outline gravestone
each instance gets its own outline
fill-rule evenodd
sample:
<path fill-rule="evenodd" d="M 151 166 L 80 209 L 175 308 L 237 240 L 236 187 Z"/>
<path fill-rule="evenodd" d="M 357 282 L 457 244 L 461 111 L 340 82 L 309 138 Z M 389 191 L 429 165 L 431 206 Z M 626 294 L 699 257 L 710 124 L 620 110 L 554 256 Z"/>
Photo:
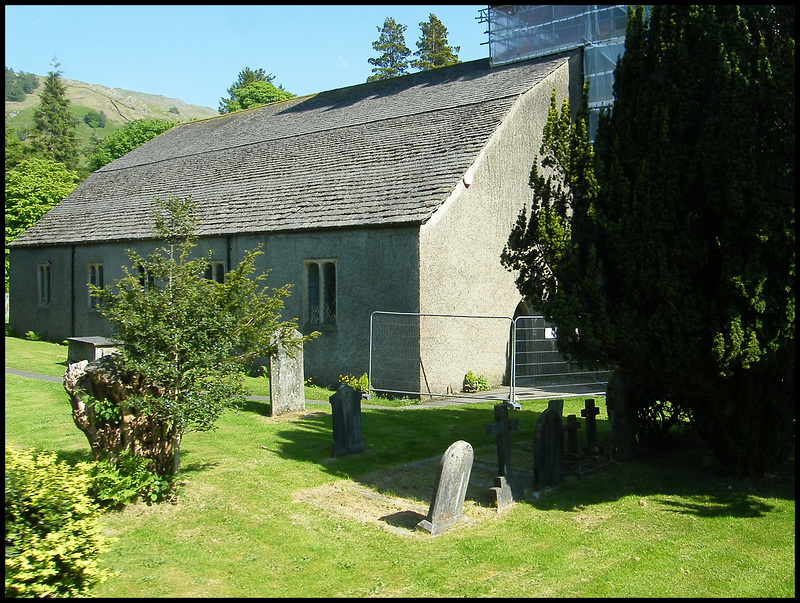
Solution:
<path fill-rule="evenodd" d="M 437 536 L 451 528 L 457 523 L 466 519 L 463 513 L 463 506 L 473 462 L 473 450 L 471 445 L 467 442 L 460 440 L 451 445 L 445 452 L 440 461 L 432 498 L 428 513 L 425 519 L 418 523 L 418 528 L 425 530 L 433 536 Z"/>
<path fill-rule="evenodd" d="M 305 387 L 302 345 L 294 349 L 292 355 L 288 354 L 283 345 L 278 341 L 276 353 L 269 358 L 270 394 L 270 416 L 277 416 L 287 413 L 305 411 Z M 296 339 L 303 337 L 296 329 L 292 335 Z"/>
<path fill-rule="evenodd" d="M 537 423 L 534 436 L 534 487 L 540 489 L 563 482 L 564 468 L 563 433 L 561 415 L 563 407 L 563 400 L 551 400 L 546 410 L 542 412 Z"/>
<path fill-rule="evenodd" d="M 510 403 L 506 402 L 494 406 L 494 423 L 486 424 L 486 435 L 495 435 L 497 444 L 498 474 L 495 478 L 495 487 L 491 488 L 494 498 L 493 502 L 499 512 L 513 503 L 514 500 L 521 500 L 524 496 L 524 487 L 521 479 L 511 467 L 511 455 L 510 432 L 519 429 L 519 423 L 517 419 L 509 420 L 508 415 L 509 408 L 514 408 Z"/>
<path fill-rule="evenodd" d="M 333 456 L 337 457 L 360 453 L 366 449 L 362 433 L 361 412 L 361 402 L 362 398 L 360 393 L 347 384 L 342 384 L 334 394 L 329 398 L 332 408 L 333 437 L 334 441 L 332 448 Z"/>
<path fill-rule="evenodd" d="M 596 421 L 595 417 L 599 414 L 600 409 L 596 407 L 594 399 L 587 399 L 585 402 L 585 408 L 581 412 L 581 416 L 586 418 L 587 447 L 585 449 L 586 455 L 595 455 L 602 454 L 602 450 L 598 447 L 597 442 Z"/>
<path fill-rule="evenodd" d="M 575 415 L 568 415 L 566 418 L 566 425 L 563 427 L 567 434 L 568 446 L 568 453 L 571 455 L 578 455 L 579 451 L 577 431 L 580 427 L 580 424 L 577 420 Z"/>

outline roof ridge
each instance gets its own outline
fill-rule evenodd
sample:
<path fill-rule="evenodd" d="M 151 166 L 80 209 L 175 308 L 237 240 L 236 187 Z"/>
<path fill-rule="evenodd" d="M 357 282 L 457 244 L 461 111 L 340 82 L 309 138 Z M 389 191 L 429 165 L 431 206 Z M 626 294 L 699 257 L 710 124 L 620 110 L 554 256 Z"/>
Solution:
<path fill-rule="evenodd" d="M 191 157 L 200 156 L 225 150 L 238 149 L 270 142 L 285 140 L 367 125 L 374 124 L 432 113 L 466 107 L 472 105 L 479 105 L 487 103 L 491 103 L 521 95 L 521 93 L 513 93 L 486 99 L 456 104 L 449 106 L 423 110 L 345 124 L 340 126 L 326 127 L 313 130 L 261 139 L 243 143 L 233 144 L 227 146 L 182 154 L 176 154 L 164 158 L 127 165 L 116 168 L 112 167 L 114 162 L 100 168 L 104 172 L 121 172 L 125 170 Z M 207 119 L 217 119 L 215 116 Z"/>

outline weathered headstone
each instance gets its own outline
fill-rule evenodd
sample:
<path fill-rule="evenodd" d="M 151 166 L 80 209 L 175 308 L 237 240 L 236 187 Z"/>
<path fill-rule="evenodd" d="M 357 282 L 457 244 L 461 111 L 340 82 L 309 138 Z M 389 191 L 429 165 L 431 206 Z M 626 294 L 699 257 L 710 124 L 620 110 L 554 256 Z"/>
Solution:
<path fill-rule="evenodd" d="M 551 400 L 546 410 L 542 412 L 537 423 L 534 436 L 534 482 L 535 488 L 540 489 L 563 482 L 564 470 L 563 433 L 561 414 L 563 407 L 563 400 Z"/>
<path fill-rule="evenodd" d="M 598 447 L 597 442 L 596 421 L 595 417 L 599 414 L 600 409 L 596 407 L 594 399 L 587 399 L 585 402 L 585 408 L 581 412 L 581 416 L 586 418 L 587 447 L 584 449 L 588 455 L 594 455 L 601 454 L 602 450 Z"/>
<path fill-rule="evenodd" d="M 495 478 L 495 487 L 491 488 L 494 498 L 493 502 L 499 512 L 517 500 L 521 500 L 524 496 L 524 487 L 521 479 L 511 467 L 511 455 L 510 432 L 520 429 L 518 420 L 508 418 L 508 410 L 514 406 L 506 402 L 494 406 L 494 423 L 486 424 L 486 435 L 496 435 L 498 466 L 498 474 Z"/>
<path fill-rule="evenodd" d="M 578 455 L 579 451 L 577 431 L 580 427 L 580 424 L 577 420 L 575 415 L 568 415 L 566 418 L 566 425 L 563 427 L 567 434 L 568 448 L 568 453 L 571 455 Z"/>
<path fill-rule="evenodd" d="M 361 403 L 362 397 L 360 393 L 347 384 L 342 384 L 338 389 L 329 399 L 332 409 L 333 436 L 334 440 L 332 448 L 333 456 L 337 457 L 360 453 L 366 449 L 362 433 L 361 410 Z"/>
<path fill-rule="evenodd" d="M 466 518 L 463 514 L 463 506 L 473 462 L 473 450 L 471 445 L 467 442 L 460 440 L 451 445 L 445 452 L 440 461 L 432 498 L 428 513 L 425 519 L 418 523 L 418 527 L 428 532 L 433 536 L 443 533 Z"/>
<path fill-rule="evenodd" d="M 303 352 L 302 345 L 293 350 L 292 355 L 288 354 L 279 340 L 276 353 L 269 358 L 270 380 L 270 416 L 278 416 L 290 412 L 305 411 L 305 385 L 303 361 Z M 295 330 L 293 337 L 297 339 L 303 336 Z"/>

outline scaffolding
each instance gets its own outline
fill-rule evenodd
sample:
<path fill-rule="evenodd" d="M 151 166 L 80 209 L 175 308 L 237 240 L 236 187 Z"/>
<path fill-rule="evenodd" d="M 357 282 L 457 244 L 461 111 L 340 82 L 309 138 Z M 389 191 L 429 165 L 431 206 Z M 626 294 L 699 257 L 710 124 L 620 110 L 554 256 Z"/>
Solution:
<path fill-rule="evenodd" d="M 619 57 L 624 50 L 628 5 L 505 5 L 489 7 L 480 11 L 479 21 L 488 24 L 487 29 L 490 59 L 493 66 L 534 58 L 584 47 L 583 69 L 590 86 L 589 108 L 595 110 L 613 103 L 613 72 Z"/>

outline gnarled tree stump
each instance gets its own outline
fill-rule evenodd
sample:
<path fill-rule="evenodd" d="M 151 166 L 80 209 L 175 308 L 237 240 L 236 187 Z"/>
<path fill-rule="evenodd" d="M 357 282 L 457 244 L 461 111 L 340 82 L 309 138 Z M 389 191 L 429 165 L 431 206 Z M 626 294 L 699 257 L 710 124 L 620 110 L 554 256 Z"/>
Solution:
<path fill-rule="evenodd" d="M 64 387 L 70 399 L 74 423 L 86 435 L 95 459 L 107 459 L 116 465 L 122 451 L 153 460 L 152 470 L 158 475 L 175 475 L 178 471 L 180 434 L 175 423 L 167 418 L 162 418 L 132 405 L 132 398 L 143 395 L 160 396 L 161 392 L 157 386 L 145 383 L 141 376 L 125 372 L 119 369 L 116 355 L 109 355 L 89 363 L 85 360 L 68 365 L 64 378 Z"/>

